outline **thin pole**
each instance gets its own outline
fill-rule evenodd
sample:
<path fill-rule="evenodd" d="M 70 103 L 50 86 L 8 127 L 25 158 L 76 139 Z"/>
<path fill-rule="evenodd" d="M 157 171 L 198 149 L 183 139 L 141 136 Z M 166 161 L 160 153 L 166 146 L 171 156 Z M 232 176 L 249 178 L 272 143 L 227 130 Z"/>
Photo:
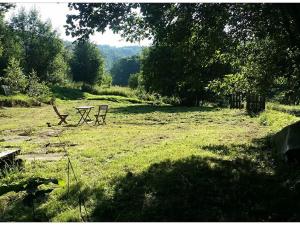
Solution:
<path fill-rule="evenodd" d="M 70 161 L 68 157 L 67 175 L 67 183 L 68 181 L 67 186 L 67 191 L 69 197 L 70 183 L 70 174 L 69 176 L 70 170 Z"/>

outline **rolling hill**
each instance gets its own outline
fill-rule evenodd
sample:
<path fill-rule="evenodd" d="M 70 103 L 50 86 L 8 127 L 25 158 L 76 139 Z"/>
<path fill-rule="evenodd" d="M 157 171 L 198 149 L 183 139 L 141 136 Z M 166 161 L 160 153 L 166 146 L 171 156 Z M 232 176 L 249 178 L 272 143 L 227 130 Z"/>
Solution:
<path fill-rule="evenodd" d="M 108 45 L 100 45 L 96 46 L 98 47 L 105 60 L 105 67 L 107 71 L 109 71 L 114 63 L 120 59 L 125 57 L 129 57 L 135 55 L 140 54 L 143 48 L 144 47 L 136 46 L 132 46 L 116 47 Z"/>

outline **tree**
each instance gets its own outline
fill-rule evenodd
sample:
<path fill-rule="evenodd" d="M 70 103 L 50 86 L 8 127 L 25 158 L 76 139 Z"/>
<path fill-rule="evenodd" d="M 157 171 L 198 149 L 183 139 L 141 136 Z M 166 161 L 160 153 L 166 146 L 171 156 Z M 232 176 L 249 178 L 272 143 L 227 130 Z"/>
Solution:
<path fill-rule="evenodd" d="M 141 80 L 142 74 L 140 73 L 133 73 L 135 74 L 131 74 L 128 80 L 128 84 L 130 88 L 135 89 L 137 89 L 140 85 L 141 87 Z"/>
<path fill-rule="evenodd" d="M 112 78 L 111 74 L 109 74 L 105 72 L 103 76 L 102 75 L 101 86 L 106 87 L 110 87 L 112 84 Z"/>
<path fill-rule="evenodd" d="M 40 81 L 35 71 L 34 70 L 27 76 L 29 77 L 28 81 L 27 94 L 32 97 L 34 97 L 37 99 L 41 100 L 45 98 L 50 96 L 50 88 L 46 85 L 44 81 Z"/>
<path fill-rule="evenodd" d="M 74 4 L 70 5 L 80 12 L 78 15 L 70 15 L 68 19 L 69 24 L 67 31 L 84 39 L 95 30 L 100 31 L 104 31 L 106 26 L 110 26 L 114 31 L 119 32 L 129 40 L 137 40 L 152 37 L 154 45 L 144 57 L 142 63 L 143 77 L 145 84 L 146 90 L 152 92 L 157 92 L 163 95 L 171 96 L 176 95 L 182 99 L 183 104 L 192 105 L 205 98 L 205 88 L 209 80 L 213 79 L 217 76 L 221 76 L 228 73 L 227 65 L 221 65 L 220 61 L 216 60 L 216 53 L 225 51 L 230 42 L 224 30 L 228 17 L 228 10 L 226 5 L 216 4 L 119 4 L 115 5 L 103 4 Z M 133 9 L 140 7 L 141 15 L 135 13 Z M 81 23 L 81 27 L 75 27 L 75 21 Z M 88 23 L 86 16 L 88 11 L 89 17 Z"/>
<path fill-rule="evenodd" d="M 14 93 L 20 92 L 24 94 L 28 84 L 28 80 L 27 78 L 23 72 L 20 66 L 20 62 L 17 60 L 13 58 L 12 57 L 9 61 L 7 69 L 5 69 L 5 74 L 2 80 L 3 80 L 3 83 L 9 86 Z"/>
<path fill-rule="evenodd" d="M 46 81 L 52 83 L 59 83 L 65 79 L 66 73 L 61 71 L 65 71 L 66 66 L 65 60 L 61 60 L 63 53 L 64 48 L 63 43 L 59 38 L 55 30 L 53 30 L 50 21 L 44 22 L 41 19 L 38 11 L 34 9 L 31 10 L 27 13 L 23 7 L 18 13 L 11 18 L 10 25 L 10 29 L 16 34 L 19 39 L 21 44 L 24 51 L 24 56 L 22 61 L 21 59 L 21 65 L 23 66 L 25 73 L 29 73 L 33 70 L 36 71 L 37 75 L 41 80 Z"/>
<path fill-rule="evenodd" d="M 4 69 L 7 68 L 9 59 L 13 58 L 17 60 L 21 61 L 23 56 L 23 49 L 21 45 L 20 40 L 17 36 L 8 26 L 7 22 L 4 21 L 4 16 L 7 11 L 11 8 L 15 6 L 14 5 L 1 3 L 0 6 L 0 78 L 4 73 Z"/>
<path fill-rule="evenodd" d="M 0 3 L 0 14 L 2 15 L 8 11 L 10 9 L 15 7 L 15 5 L 10 3 Z"/>
<path fill-rule="evenodd" d="M 298 95 L 300 86 L 300 6 L 296 4 L 186 4 L 178 3 L 170 4 L 166 3 L 158 4 L 87 4 L 74 3 L 69 5 L 80 13 L 68 16 L 67 32 L 80 38 L 86 38 L 95 31 L 104 32 L 107 26 L 119 33 L 128 40 L 138 40 L 142 38 L 153 38 L 153 46 L 145 56 L 142 62 L 143 77 L 145 88 L 149 91 L 157 92 L 167 96 L 176 94 L 184 104 L 190 105 L 199 100 L 209 99 L 209 92 L 206 88 L 210 80 L 221 79 L 226 74 L 243 74 L 244 78 L 251 81 L 252 86 L 249 90 L 271 97 L 277 93 L 285 90 L 286 98 L 296 102 L 300 102 Z M 229 60 L 223 61 L 225 55 L 230 55 Z M 138 7 L 141 13 L 136 13 Z M 76 26 L 77 22 L 81 26 Z"/>
<path fill-rule="evenodd" d="M 128 80 L 130 75 L 136 73 L 140 71 L 140 61 L 139 56 L 134 56 L 130 57 L 122 58 L 115 63 L 112 67 L 111 72 L 113 80 L 113 84 L 123 86 L 127 86 L 128 84 Z"/>
<path fill-rule="evenodd" d="M 82 81 L 91 84 L 101 83 L 101 80 L 104 73 L 104 61 L 99 51 L 95 45 L 89 42 L 85 41 L 83 42 L 78 42 L 75 47 L 74 50 L 73 56 L 71 60 L 71 71 L 73 78 L 74 81 Z"/>

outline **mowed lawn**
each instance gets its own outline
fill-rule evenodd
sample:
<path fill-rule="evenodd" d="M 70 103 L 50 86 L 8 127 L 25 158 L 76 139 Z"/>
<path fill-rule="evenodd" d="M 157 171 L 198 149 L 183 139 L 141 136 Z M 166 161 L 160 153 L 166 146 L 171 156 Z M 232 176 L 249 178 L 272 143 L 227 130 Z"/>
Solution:
<path fill-rule="evenodd" d="M 25 161 L 24 167 L 19 171 L 6 172 L 0 179 L 0 185 L 9 185 L 35 177 L 59 179 L 59 185 L 51 185 L 54 189 L 48 196 L 35 202 L 35 219 L 31 208 L 23 205 L 24 192 L 10 192 L 0 196 L 0 221 L 82 221 L 82 216 L 85 221 L 292 221 L 299 220 L 300 200 L 297 167 L 286 166 L 276 161 L 271 153 L 271 145 L 268 137 L 285 126 L 299 119 L 284 112 L 269 110 L 256 117 L 247 116 L 243 110 L 234 110 L 211 107 L 185 107 L 155 106 L 122 102 L 83 100 L 59 101 L 57 103 L 59 111 L 69 113 L 68 126 L 56 126 L 58 120 L 51 106 L 45 105 L 41 107 L 29 108 L 14 107 L 0 109 L 1 149 L 14 146 L 21 147 L 21 154 L 38 153 L 68 153 L 79 183 L 71 176 L 70 194 L 67 196 L 67 157 L 57 161 Z M 79 117 L 74 108 L 78 106 L 108 104 L 110 108 L 107 117 L 107 124 L 96 127 L 87 125 L 76 127 Z M 86 208 L 80 211 L 78 202 L 79 194 Z M 47 127 L 46 122 L 51 122 L 52 127 Z M 95 114 L 96 108 L 91 114 Z"/>

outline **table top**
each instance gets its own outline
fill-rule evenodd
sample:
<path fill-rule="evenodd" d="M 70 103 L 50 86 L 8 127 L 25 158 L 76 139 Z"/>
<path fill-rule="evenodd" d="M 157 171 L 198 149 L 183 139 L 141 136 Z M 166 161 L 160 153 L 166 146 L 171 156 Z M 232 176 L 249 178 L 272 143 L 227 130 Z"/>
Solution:
<path fill-rule="evenodd" d="M 80 110 L 81 109 L 90 109 L 95 107 L 93 106 L 78 106 L 80 107 L 75 107 L 75 108 Z"/>

